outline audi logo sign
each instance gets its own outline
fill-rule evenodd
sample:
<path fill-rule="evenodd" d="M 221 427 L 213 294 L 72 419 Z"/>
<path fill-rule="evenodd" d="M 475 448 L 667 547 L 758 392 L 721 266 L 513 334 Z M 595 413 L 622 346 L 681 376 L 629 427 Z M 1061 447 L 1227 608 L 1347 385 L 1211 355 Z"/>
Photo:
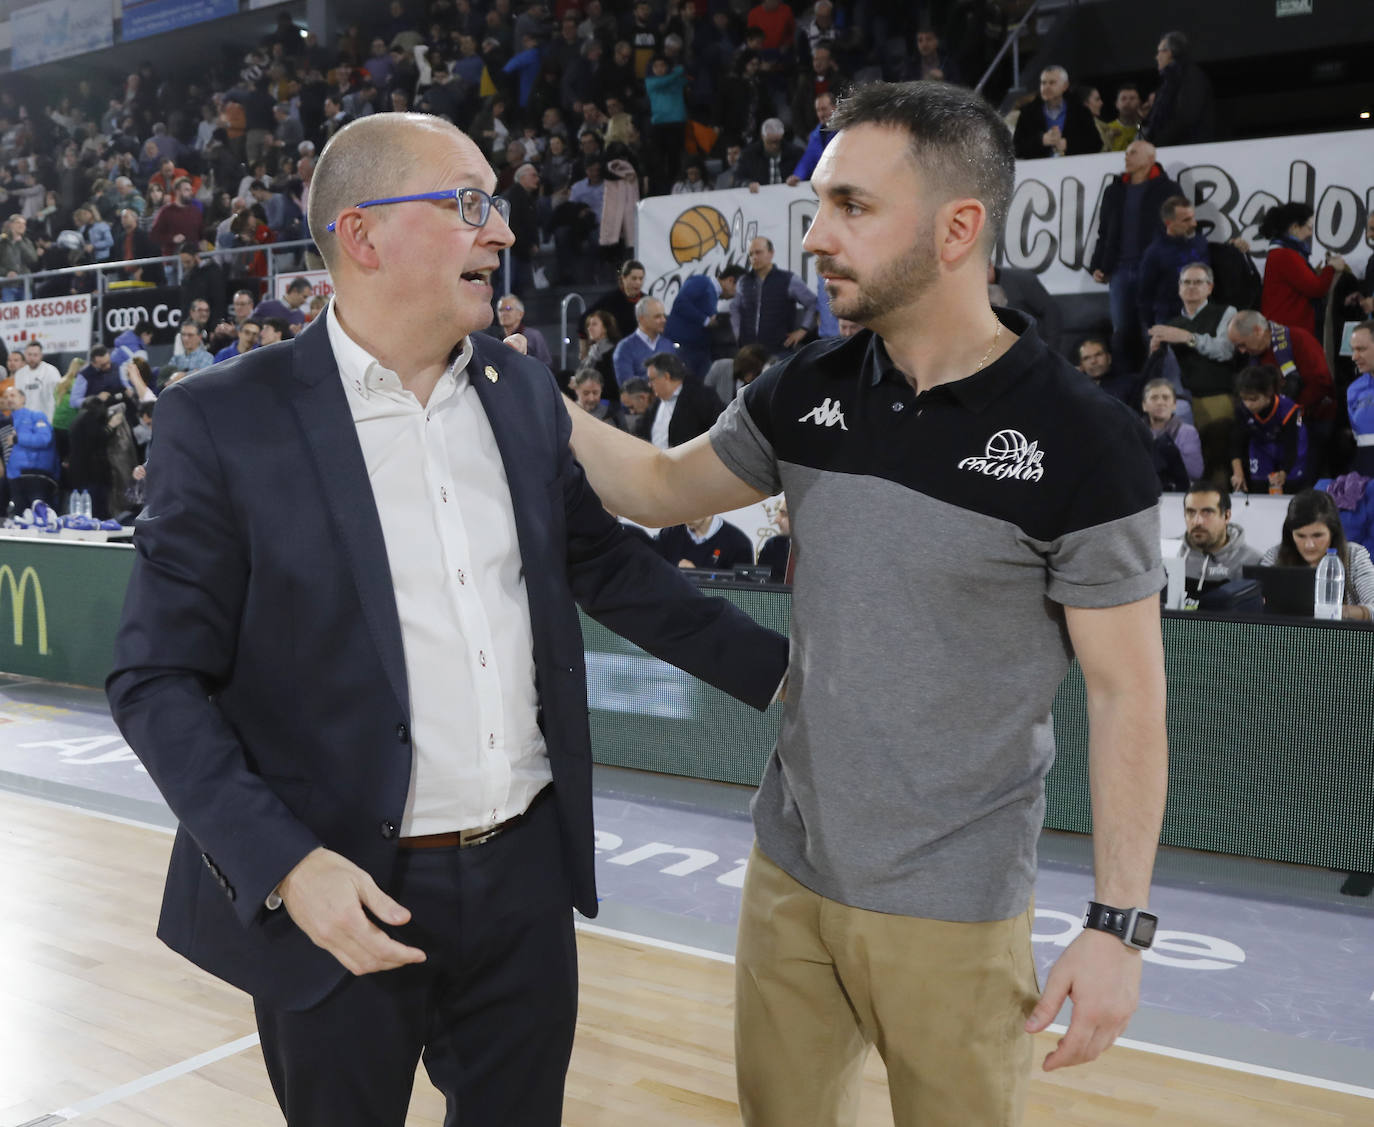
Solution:
<path fill-rule="evenodd" d="M 132 306 L 105 309 L 104 326 L 107 332 L 117 335 L 123 332 L 134 330 L 150 322 L 155 329 L 174 330 L 178 327 L 182 317 L 180 309 L 164 304 L 158 304 L 151 307 L 143 306 Z"/>
<path fill-rule="evenodd" d="M 132 331 L 152 331 L 152 344 L 159 345 L 173 343 L 182 318 L 183 296 L 179 287 L 162 286 L 113 291 L 104 296 L 99 326 L 105 344 L 112 347 L 119 336 Z"/>

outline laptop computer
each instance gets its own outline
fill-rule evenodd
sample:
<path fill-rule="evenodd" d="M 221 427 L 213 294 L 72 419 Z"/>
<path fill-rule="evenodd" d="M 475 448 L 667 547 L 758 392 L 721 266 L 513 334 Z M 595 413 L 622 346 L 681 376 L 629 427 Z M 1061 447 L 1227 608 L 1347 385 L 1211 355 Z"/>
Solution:
<path fill-rule="evenodd" d="M 1245 578 L 1257 580 L 1261 585 L 1266 613 L 1312 618 L 1314 613 L 1316 571 L 1310 567 L 1287 567 L 1252 565 L 1245 565 L 1242 570 Z"/>

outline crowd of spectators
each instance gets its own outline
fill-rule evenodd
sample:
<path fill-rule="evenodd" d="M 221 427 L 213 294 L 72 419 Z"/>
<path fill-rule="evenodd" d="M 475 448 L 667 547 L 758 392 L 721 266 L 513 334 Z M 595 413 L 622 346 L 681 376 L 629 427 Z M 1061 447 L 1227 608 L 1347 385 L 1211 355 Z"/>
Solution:
<path fill-rule="evenodd" d="M 367 25 L 348 25 L 334 44 L 322 44 L 283 13 L 274 32 L 228 67 L 209 61 L 189 83 L 144 63 L 111 91 L 86 78 L 55 95 L 0 93 L 0 278 L 100 263 L 215 250 L 228 287 L 263 277 L 266 257 L 223 252 L 309 238 L 306 215 L 315 157 L 333 134 L 356 117 L 411 108 L 446 116 L 471 133 L 490 157 L 517 224 L 513 286 L 519 294 L 536 279 L 585 284 L 632 251 L 634 205 L 647 195 L 784 182 L 813 168 L 835 99 L 855 80 L 977 77 L 1000 44 L 1006 21 L 997 5 L 953 0 L 917 6 L 882 0 L 819 0 L 801 7 L 779 0 L 635 0 L 557 0 L 552 5 L 508 0 L 390 0 Z M 92 273 L 43 279 L 38 297 L 91 290 Z M 149 263 L 127 268 L 128 280 L 160 282 L 177 268 Z M 15 298 L 21 287 L 11 281 L 0 297 Z"/>
<path fill-rule="evenodd" d="M 552 6 L 507 0 L 391 0 L 370 26 L 349 26 L 328 48 L 281 16 L 277 30 L 222 73 L 211 65 L 195 83 L 179 84 L 145 63 L 111 92 L 83 80 L 47 104 L 0 91 L 0 299 L 20 296 L 20 275 L 71 266 L 77 271 L 37 281 L 38 297 L 92 290 L 95 264 L 166 257 L 123 268 L 130 283 L 179 282 L 184 316 L 172 358 L 155 373 L 137 346 L 112 359 L 97 347 L 64 379 L 28 377 L 16 395 L 49 419 L 61 477 L 71 478 L 73 426 L 63 415 L 91 399 L 123 412 L 129 435 L 162 383 L 297 331 L 321 304 L 302 280 L 281 300 L 264 300 L 265 246 L 310 239 L 306 219 L 315 156 L 348 121 L 374 113 L 413 109 L 445 115 L 468 130 L 490 157 L 515 235 L 510 290 L 497 301 L 495 334 L 522 333 L 532 354 L 554 366 L 547 340 L 525 320 L 524 293 L 548 282 L 610 287 L 588 312 L 569 390 L 585 408 L 664 446 L 703 432 L 726 403 L 773 359 L 813 339 L 860 331 L 830 315 L 824 295 L 774 263 L 771 241 L 754 238 L 747 264 L 689 280 L 665 301 L 644 295 L 644 268 L 632 258 L 633 208 L 642 196 L 804 181 L 824 149 L 835 103 L 852 84 L 879 78 L 974 81 L 1003 38 L 989 5 L 817 1 L 807 9 L 778 0 L 751 2 L 558 0 Z M 1066 69 L 1051 64 L 1008 120 L 1019 159 L 1122 151 L 1124 172 L 1105 192 L 1090 271 L 1110 288 L 1112 332 L 1080 340 L 1075 358 L 1086 376 L 1137 410 L 1155 438 L 1161 482 L 1175 489 L 1200 476 L 1239 489 L 1297 492 L 1319 479 L 1349 480 L 1342 497 L 1374 472 L 1374 395 L 1362 328 L 1348 364 L 1322 343 L 1323 327 L 1374 313 L 1374 268 L 1358 279 L 1338 255 L 1311 267 L 1312 208 L 1296 202 L 1271 209 L 1260 228 L 1269 250 L 1261 277 L 1241 241 L 1208 243 L 1190 201 L 1166 173 L 1156 146 L 1210 139 L 1215 128 L 1211 88 L 1181 31 L 1159 39 L 1152 86 L 1073 87 Z M 994 266 L 988 279 L 994 299 L 1032 312 L 1047 343 L 1060 348 L 1059 309 L 1031 273 Z M 100 470 L 94 491 L 106 511 L 120 512 L 135 479 Z M 32 371 L 20 351 L 10 356 L 10 370 Z M 308 248 L 290 263 L 320 265 Z M 77 454 L 77 467 L 109 464 Z"/>

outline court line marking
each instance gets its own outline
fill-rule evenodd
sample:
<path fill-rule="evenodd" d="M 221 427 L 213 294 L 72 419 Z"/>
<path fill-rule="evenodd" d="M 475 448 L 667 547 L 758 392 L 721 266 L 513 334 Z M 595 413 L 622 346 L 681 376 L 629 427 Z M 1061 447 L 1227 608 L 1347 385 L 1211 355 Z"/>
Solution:
<path fill-rule="evenodd" d="M 1374 1100 L 1374 1089 L 1207 1054 L 1120 1037 L 1114 1044 L 1123 1048 L 1211 1066 L 1230 1071 L 1279 1080 L 1368 1099 Z M 736 959 L 731 955 L 648 936 L 638 935 L 590 924 L 578 923 L 576 929 L 597 935 L 725 963 L 733 964 Z M 1047 1032 L 1062 1035 L 1068 1030 L 1066 1025 L 1056 1023 L 1047 1027 Z"/>
<path fill-rule="evenodd" d="M 85 815 L 120 824 L 154 831 L 167 836 L 174 836 L 176 832 L 175 828 L 131 818 L 24 791 L 18 791 L 0 788 L 0 794 L 40 805 Z"/>
<path fill-rule="evenodd" d="M 255 1046 L 259 1043 L 259 1035 L 254 1033 L 192 1057 L 66 1107 L 59 1109 L 52 1114 L 68 1121 L 139 1093 Z"/>
<path fill-rule="evenodd" d="M 1344 1094 L 1374 1100 L 1374 1089 L 1270 1067 L 1121 1037 L 1115 1044 L 1123 1048 Z M 152 1087 L 255 1044 L 259 1038 L 254 1034 L 113 1090 L 116 1099 Z M 736 962 L 733 955 L 653 937 L 620 931 L 594 924 L 578 922 L 574 925 L 578 931 L 732 965 Z M 166 834 L 175 833 L 171 829 L 45 798 L 14 792 L 6 792 L 20 798 Z M 55 1113 L 69 1119 L 85 1110 L 88 1100 Z M 1046 1030 L 1057 1035 L 1065 1033 L 1068 1027 L 1055 1023 Z M 90 1099 L 103 1101 L 93 1106 L 105 1106 L 107 1093 Z"/>

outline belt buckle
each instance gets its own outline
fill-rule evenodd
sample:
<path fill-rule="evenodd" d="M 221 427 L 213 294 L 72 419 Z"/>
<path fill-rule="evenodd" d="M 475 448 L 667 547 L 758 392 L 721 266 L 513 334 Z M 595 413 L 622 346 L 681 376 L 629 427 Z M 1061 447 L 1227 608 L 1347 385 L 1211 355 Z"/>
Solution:
<path fill-rule="evenodd" d="M 506 827 L 506 823 L 499 823 L 482 829 L 464 830 L 459 832 L 459 849 L 466 848 L 482 844 L 499 835 Z"/>

